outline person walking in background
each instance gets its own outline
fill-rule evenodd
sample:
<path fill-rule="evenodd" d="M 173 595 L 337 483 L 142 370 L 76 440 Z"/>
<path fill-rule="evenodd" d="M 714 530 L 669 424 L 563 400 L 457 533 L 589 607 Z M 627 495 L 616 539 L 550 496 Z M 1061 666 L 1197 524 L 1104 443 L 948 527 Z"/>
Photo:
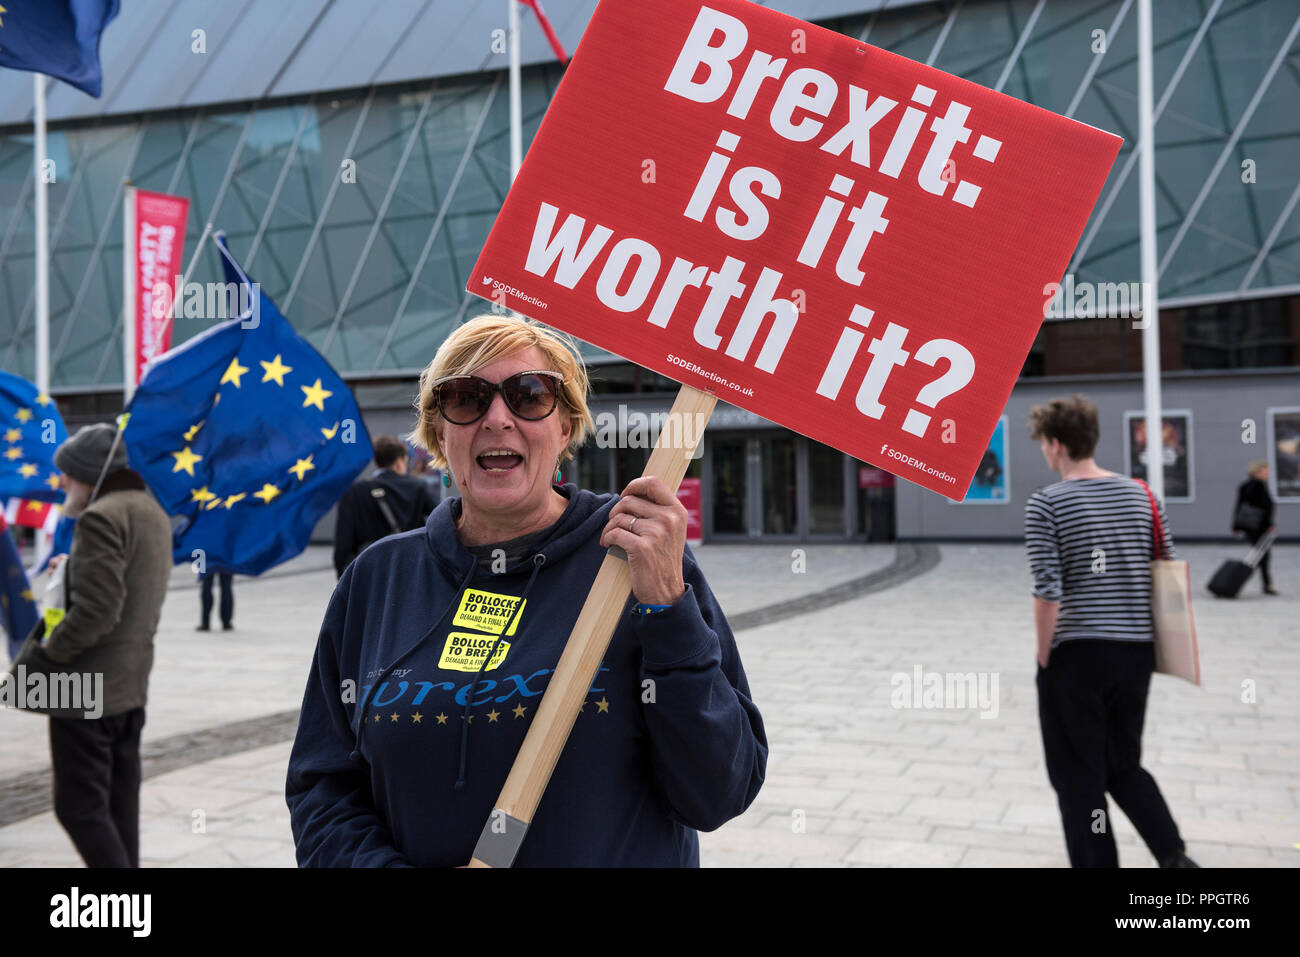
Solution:
<path fill-rule="evenodd" d="M 139 793 L 141 781 L 140 741 L 154 651 L 153 642 L 172 567 L 171 521 L 136 472 L 127 467 L 126 448 L 111 425 L 84 426 L 58 449 L 53 458 L 66 493 L 65 514 L 78 519 L 65 568 L 65 615 L 38 643 L 29 643 L 15 664 L 49 675 L 70 672 L 104 676 L 97 715 L 51 713 L 49 727 L 55 814 L 88 867 L 139 867 Z"/>
<path fill-rule="evenodd" d="M 233 573 L 217 570 L 209 570 L 199 575 L 201 594 L 201 622 L 196 631 L 209 631 L 211 615 L 214 603 L 213 586 L 214 577 L 220 581 L 220 616 L 223 630 L 229 631 L 233 629 L 234 598 L 233 593 Z"/>
<path fill-rule="evenodd" d="M 1025 538 L 1032 575 L 1037 642 L 1039 715 L 1048 775 L 1057 794 L 1069 859 L 1073 867 L 1118 867 L 1119 861 L 1106 800 L 1108 792 L 1130 819 L 1161 867 L 1194 867 L 1168 807 L 1151 775 L 1140 766 L 1141 740 L 1154 657 L 1150 565 L 1154 538 L 1152 510 L 1145 485 L 1100 468 L 1092 458 L 1100 435 L 1097 407 L 1078 394 L 1032 408 L 1029 428 L 1048 465 L 1062 480 L 1032 492 L 1025 510 Z M 1161 504 L 1166 555 L 1173 558 L 1173 539 Z"/>
<path fill-rule="evenodd" d="M 408 475 L 409 452 L 405 443 L 396 437 L 384 435 L 377 438 L 373 444 L 376 473 L 353 484 L 338 502 L 334 549 L 334 564 L 338 577 L 359 553 L 372 543 L 386 536 L 422 527 L 437 504 L 437 497 L 427 482 Z"/>
<path fill-rule="evenodd" d="M 1274 516 L 1274 502 L 1268 488 L 1269 468 L 1267 461 L 1255 460 L 1248 464 L 1248 479 L 1239 486 L 1234 510 L 1233 531 L 1244 533 L 1252 545 L 1256 545 L 1266 534 L 1275 531 Z M 1279 595 L 1272 585 L 1269 561 L 1271 548 L 1264 551 L 1257 566 L 1261 569 L 1264 595 Z"/>

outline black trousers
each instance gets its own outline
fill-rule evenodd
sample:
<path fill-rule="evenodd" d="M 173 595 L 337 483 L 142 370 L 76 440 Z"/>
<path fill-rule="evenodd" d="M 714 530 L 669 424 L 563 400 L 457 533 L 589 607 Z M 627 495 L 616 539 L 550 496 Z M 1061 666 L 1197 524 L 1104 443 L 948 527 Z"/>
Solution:
<path fill-rule="evenodd" d="M 88 867 L 139 867 L 139 794 L 141 782 L 140 736 L 146 718 L 143 706 L 120 714 L 93 719 L 50 717 L 50 739 L 54 786 L 54 809 L 57 818 Z"/>
<path fill-rule="evenodd" d="M 1153 777 L 1140 766 L 1141 742 L 1149 684 L 1154 668 L 1154 643 L 1080 639 L 1063 643 L 1051 652 L 1048 668 L 1038 668 L 1037 680 L 1040 722 L 1048 774 L 1058 799 L 1068 854 L 1072 867 L 1117 867 L 1119 863 L 1106 798 L 1108 792 L 1134 825 L 1158 863 L 1185 849 L 1179 831 Z"/>
<path fill-rule="evenodd" d="M 201 622 L 204 627 L 209 627 L 213 603 L 213 578 L 220 578 L 220 615 L 223 626 L 232 625 L 234 608 L 233 583 L 233 573 L 221 572 L 213 572 L 205 575 L 201 581 Z"/>
<path fill-rule="evenodd" d="M 1270 558 L 1271 548 L 1264 551 L 1258 566 L 1261 572 L 1264 589 L 1270 589 L 1272 585 L 1269 562 Z M 1248 539 L 1252 546 L 1256 544 L 1264 537 L 1265 531 L 1262 529 L 1258 532 L 1248 534 Z"/>

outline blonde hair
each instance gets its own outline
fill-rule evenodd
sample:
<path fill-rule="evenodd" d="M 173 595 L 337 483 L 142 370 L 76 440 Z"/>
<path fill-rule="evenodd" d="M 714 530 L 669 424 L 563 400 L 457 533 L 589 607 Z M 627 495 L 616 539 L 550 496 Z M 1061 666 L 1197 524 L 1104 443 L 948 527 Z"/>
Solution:
<path fill-rule="evenodd" d="M 1269 463 L 1266 460 L 1258 459 L 1250 461 L 1247 467 L 1247 472 L 1248 476 L 1253 476 L 1262 469 L 1267 468 Z"/>
<path fill-rule="evenodd" d="M 584 365 L 571 339 L 540 324 L 518 316 L 499 316 L 487 314 L 472 318 L 451 333 L 439 348 L 433 359 L 420 376 L 417 405 L 418 417 L 417 427 L 409 436 L 410 440 L 429 451 L 434 467 L 445 468 L 447 463 L 436 434 L 436 426 L 441 419 L 432 384 L 443 377 L 465 375 L 513 354 L 535 347 L 545 355 L 547 368 L 564 376 L 559 395 L 562 403 L 553 414 L 568 414 L 571 432 L 564 458 L 571 458 L 594 426 L 587 402 L 589 383 Z"/>

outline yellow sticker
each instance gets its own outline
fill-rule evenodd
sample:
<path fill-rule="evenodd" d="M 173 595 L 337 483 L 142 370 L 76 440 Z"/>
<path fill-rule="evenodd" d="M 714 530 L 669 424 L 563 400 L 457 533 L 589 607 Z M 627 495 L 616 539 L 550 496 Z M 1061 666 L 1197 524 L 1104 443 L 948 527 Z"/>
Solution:
<path fill-rule="evenodd" d="M 439 664 L 440 669 L 477 673 L 482 666 L 483 660 L 497 640 L 497 636 L 460 632 L 453 632 L 448 635 Z M 490 671 L 495 669 L 507 655 L 511 644 L 503 639 L 498 645 L 495 652 L 484 670 Z"/>
<path fill-rule="evenodd" d="M 516 596 L 467 589 L 458 608 L 453 621 L 454 626 L 475 628 L 495 635 L 500 634 L 520 598 Z M 507 635 L 514 635 L 524 612 L 522 607 L 508 630 Z"/>

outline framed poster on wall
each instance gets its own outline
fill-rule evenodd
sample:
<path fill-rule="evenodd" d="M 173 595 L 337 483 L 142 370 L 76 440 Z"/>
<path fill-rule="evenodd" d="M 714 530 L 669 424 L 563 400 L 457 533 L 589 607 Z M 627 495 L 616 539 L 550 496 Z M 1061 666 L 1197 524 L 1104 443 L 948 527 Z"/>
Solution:
<path fill-rule="evenodd" d="M 1009 490 L 1009 452 L 1008 437 L 1009 419 L 1004 414 L 998 421 L 987 448 L 980 461 L 965 497 L 961 500 L 949 499 L 952 504 L 1008 504 L 1010 499 Z"/>
<path fill-rule="evenodd" d="M 1194 465 L 1192 439 L 1192 410 L 1166 410 L 1163 417 L 1164 488 L 1166 501 L 1181 502 L 1194 502 Z M 1129 477 L 1147 480 L 1147 444 L 1145 411 L 1126 411 L 1124 415 L 1125 425 L 1125 472 Z"/>
<path fill-rule="evenodd" d="M 1268 425 L 1268 455 L 1271 493 L 1278 502 L 1300 502 L 1300 406 L 1271 408 L 1267 409 Z"/>

